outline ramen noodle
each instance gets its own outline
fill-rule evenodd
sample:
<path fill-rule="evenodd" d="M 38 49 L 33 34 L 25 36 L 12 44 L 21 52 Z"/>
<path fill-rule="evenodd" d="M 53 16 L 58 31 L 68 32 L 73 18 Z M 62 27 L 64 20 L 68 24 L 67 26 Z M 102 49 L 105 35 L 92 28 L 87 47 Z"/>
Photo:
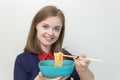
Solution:
<path fill-rule="evenodd" d="M 55 65 L 57 67 L 62 66 L 63 62 L 63 53 L 61 52 L 57 52 L 59 53 L 54 53 Z"/>

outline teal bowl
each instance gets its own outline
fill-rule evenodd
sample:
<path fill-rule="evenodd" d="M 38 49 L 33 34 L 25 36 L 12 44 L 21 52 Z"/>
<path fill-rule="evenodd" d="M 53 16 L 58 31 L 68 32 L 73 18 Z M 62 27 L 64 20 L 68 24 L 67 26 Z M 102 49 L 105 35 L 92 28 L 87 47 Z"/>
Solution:
<path fill-rule="evenodd" d="M 42 60 L 44 61 L 40 61 L 38 65 L 39 68 L 43 75 L 49 78 L 53 78 L 61 76 L 61 77 L 65 77 L 69 75 L 73 72 L 74 66 L 74 62 L 71 60 L 63 60 L 63 65 L 59 67 L 55 67 L 54 65 L 55 61 L 53 60 Z"/>

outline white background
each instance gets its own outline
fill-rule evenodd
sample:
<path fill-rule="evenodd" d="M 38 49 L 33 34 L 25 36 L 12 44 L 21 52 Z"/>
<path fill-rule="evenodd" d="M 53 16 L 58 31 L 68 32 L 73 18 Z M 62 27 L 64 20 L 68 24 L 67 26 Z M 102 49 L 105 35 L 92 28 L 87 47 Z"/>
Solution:
<path fill-rule="evenodd" d="M 90 68 L 94 74 L 95 78 L 95 80 L 120 80 L 120 50 L 120 0 L 0 0 L 0 80 L 13 80 L 13 75 L 14 63 L 16 56 L 22 52 L 26 42 L 32 18 L 36 13 L 38 10 L 47 5 L 54 5 L 61 9 L 64 13 L 66 18 L 66 32 L 64 42 L 64 46 L 62 47 L 66 47 L 72 54 L 74 54 L 78 55 L 84 53 L 89 57 L 99 58 L 103 60 L 104 61 L 103 63 L 91 62 L 90 67 Z"/>

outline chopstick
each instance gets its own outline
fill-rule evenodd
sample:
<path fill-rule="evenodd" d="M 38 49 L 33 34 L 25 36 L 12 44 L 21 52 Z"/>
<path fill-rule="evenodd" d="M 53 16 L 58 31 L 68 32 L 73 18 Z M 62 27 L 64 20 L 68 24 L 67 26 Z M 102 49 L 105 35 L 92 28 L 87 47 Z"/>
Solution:
<path fill-rule="evenodd" d="M 90 58 L 85 58 L 88 60 L 96 62 L 104 62 L 100 59 Z M 72 58 L 76 58 L 78 56 L 68 55 L 63 54 L 63 56 Z"/>
<path fill-rule="evenodd" d="M 63 56 L 73 58 L 77 57 L 76 56 L 68 55 L 64 55 L 63 53 Z"/>
<path fill-rule="evenodd" d="M 85 58 L 88 60 L 98 62 L 104 62 L 100 59 L 90 58 Z"/>

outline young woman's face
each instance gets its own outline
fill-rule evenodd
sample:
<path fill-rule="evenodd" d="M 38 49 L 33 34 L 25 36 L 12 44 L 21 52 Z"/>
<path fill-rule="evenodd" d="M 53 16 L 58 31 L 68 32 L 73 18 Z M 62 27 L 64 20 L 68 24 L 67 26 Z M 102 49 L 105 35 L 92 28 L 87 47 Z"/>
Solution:
<path fill-rule="evenodd" d="M 57 17 L 49 17 L 46 19 L 38 23 L 36 27 L 37 31 L 37 36 L 40 41 L 41 46 L 49 46 L 49 47 L 58 40 L 62 27 L 62 23 L 59 17 L 55 16 Z"/>

